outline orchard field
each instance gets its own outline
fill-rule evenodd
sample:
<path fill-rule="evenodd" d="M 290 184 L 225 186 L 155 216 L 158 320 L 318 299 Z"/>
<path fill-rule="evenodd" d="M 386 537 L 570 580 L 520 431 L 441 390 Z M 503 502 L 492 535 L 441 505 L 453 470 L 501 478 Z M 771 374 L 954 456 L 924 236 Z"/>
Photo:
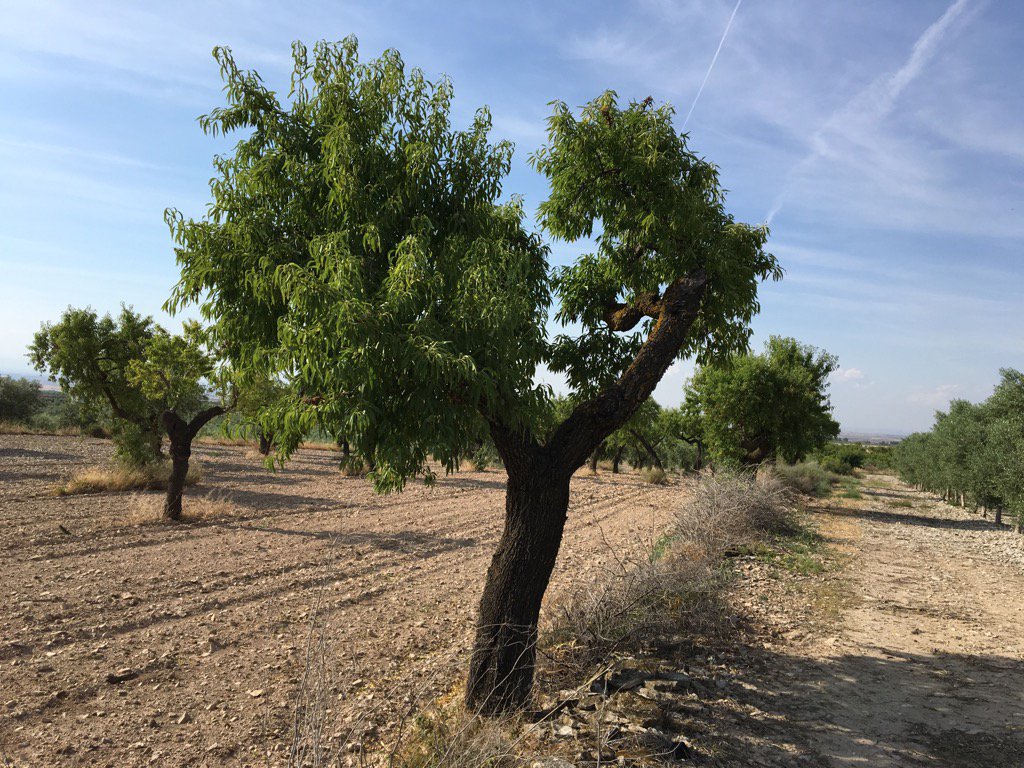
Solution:
<path fill-rule="evenodd" d="M 333 705 L 368 719 L 339 723 L 328 737 L 349 738 L 352 725 L 371 742 L 417 699 L 426 700 L 457 685 L 471 641 L 476 602 L 502 524 L 505 473 L 464 471 L 440 480 L 433 489 L 413 484 L 401 495 L 378 496 L 364 478 L 343 477 L 333 451 L 301 450 L 285 469 L 270 474 L 255 451 L 247 447 L 204 445 L 195 452 L 205 478 L 190 494 L 191 503 L 209 518 L 177 526 L 160 522 L 162 493 L 53 496 L 53 488 L 76 471 L 109 459 L 111 442 L 87 438 L 43 436 L 0 436 L 0 555 L 4 561 L 0 637 L 0 747 L 20 765 L 264 765 L 264 755 L 286 749 L 312 625 L 326 625 Z M 569 525 L 552 592 L 555 597 L 568 578 L 584 579 L 663 530 L 680 486 L 647 485 L 635 475 L 576 477 Z"/>

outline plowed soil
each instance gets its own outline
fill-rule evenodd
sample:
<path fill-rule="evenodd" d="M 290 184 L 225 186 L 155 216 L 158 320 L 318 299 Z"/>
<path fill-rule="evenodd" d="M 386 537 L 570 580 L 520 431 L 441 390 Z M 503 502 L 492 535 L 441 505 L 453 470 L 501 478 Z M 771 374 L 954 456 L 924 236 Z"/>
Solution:
<path fill-rule="evenodd" d="M 347 711 L 369 735 L 392 728 L 400 706 L 451 687 L 462 672 L 484 574 L 501 528 L 504 499 L 503 471 L 463 472 L 389 496 L 377 496 L 365 479 L 342 476 L 333 452 L 304 450 L 283 470 L 269 473 L 250 449 L 233 446 L 201 446 L 193 454 L 203 469 L 203 481 L 187 493 L 186 502 L 202 496 L 219 499 L 208 519 L 176 525 L 155 522 L 160 494 L 53 495 L 53 488 L 77 470 L 102 463 L 111 455 L 108 442 L 86 438 L 0 435 L 0 670 L 0 758 L 16 766 L 267 765 L 287 750 L 299 691 L 319 686 L 329 708 Z M 685 488 L 644 484 L 636 475 L 605 475 L 574 478 L 567 533 L 549 596 L 607 566 L 663 529 Z M 347 736 L 336 729 L 324 739 Z"/>

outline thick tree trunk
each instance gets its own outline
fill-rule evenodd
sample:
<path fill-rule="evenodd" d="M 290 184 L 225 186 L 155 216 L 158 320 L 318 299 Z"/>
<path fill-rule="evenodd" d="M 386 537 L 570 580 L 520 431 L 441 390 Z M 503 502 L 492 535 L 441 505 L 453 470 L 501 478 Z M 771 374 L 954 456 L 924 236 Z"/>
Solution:
<path fill-rule="evenodd" d="M 672 282 L 658 301 L 639 307 L 615 304 L 608 306 L 604 320 L 613 331 L 628 332 L 646 316 L 656 318 L 646 340 L 630 365 L 615 382 L 589 400 L 577 405 L 566 419 L 554 429 L 545 445 L 541 446 L 533 436 L 504 424 L 501 417 L 502 410 L 489 407 L 483 414 L 488 420 L 491 435 L 507 472 L 505 528 L 490 565 L 478 617 L 476 637 L 467 684 L 466 703 L 471 710 L 492 715 L 525 707 L 532 689 L 539 611 L 559 551 L 567 512 L 571 476 L 608 437 L 630 419 L 650 395 L 679 352 L 697 315 L 706 290 L 707 276 L 700 270 Z"/>
<path fill-rule="evenodd" d="M 261 455 L 268 456 L 272 447 L 272 435 L 268 435 L 264 431 L 260 430 L 258 436 L 259 445 L 258 449 Z"/>
<path fill-rule="evenodd" d="M 189 422 L 185 422 L 175 411 L 166 411 L 161 418 L 170 440 L 170 449 L 172 468 L 168 483 L 164 507 L 164 518 L 178 522 L 182 516 L 182 500 L 189 467 L 192 441 L 201 428 L 212 419 L 224 413 L 226 409 L 216 406 L 200 412 Z"/>
<path fill-rule="evenodd" d="M 556 471 L 538 461 L 524 471 L 510 470 L 507 484 L 505 527 L 489 568 L 480 607 L 466 695 L 467 706 L 474 711 L 493 714 L 519 709 L 527 704 L 533 682 L 538 622 L 541 605 L 558 553 L 568 508 L 570 473 Z"/>

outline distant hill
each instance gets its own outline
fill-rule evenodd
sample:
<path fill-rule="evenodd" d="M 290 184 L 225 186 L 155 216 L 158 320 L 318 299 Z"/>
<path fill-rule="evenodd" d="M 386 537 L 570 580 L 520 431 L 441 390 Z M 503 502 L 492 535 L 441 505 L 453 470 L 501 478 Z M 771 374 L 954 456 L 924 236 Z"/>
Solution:
<path fill-rule="evenodd" d="M 43 390 L 58 390 L 59 386 L 54 382 L 49 380 L 47 376 L 35 372 L 17 371 L 19 372 L 9 371 L 0 371 L 0 375 L 7 376 L 17 379 L 23 378 L 32 381 L 38 381 Z"/>
<path fill-rule="evenodd" d="M 898 443 L 904 439 L 907 435 L 903 434 L 860 432 L 849 432 L 843 431 L 840 436 L 840 440 L 850 442 L 881 445 Z"/>

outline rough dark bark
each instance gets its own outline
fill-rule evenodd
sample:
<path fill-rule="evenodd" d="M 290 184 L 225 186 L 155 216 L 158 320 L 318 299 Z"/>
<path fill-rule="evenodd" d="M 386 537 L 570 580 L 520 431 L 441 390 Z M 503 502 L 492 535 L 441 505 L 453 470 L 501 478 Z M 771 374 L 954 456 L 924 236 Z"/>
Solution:
<path fill-rule="evenodd" d="M 182 499 L 190 461 L 192 441 L 201 428 L 216 416 L 225 413 L 225 409 L 219 405 L 200 411 L 190 422 L 186 422 L 174 411 L 165 411 L 162 420 L 170 441 L 170 454 L 172 462 L 172 468 L 168 483 L 164 507 L 164 518 L 174 521 L 180 521 L 182 514 Z"/>
<path fill-rule="evenodd" d="M 260 430 L 258 434 L 258 449 L 261 455 L 268 456 L 271 450 L 273 441 L 273 436 Z"/>
<path fill-rule="evenodd" d="M 557 558 L 568 507 L 570 474 L 560 472 L 535 460 L 525 469 L 510 470 L 507 484 L 505 527 L 487 574 L 486 586 L 480 604 L 475 644 L 470 666 L 466 697 L 467 707 L 485 714 L 494 714 L 523 708 L 528 702 L 532 686 L 536 652 L 537 629 L 541 603 Z"/>
<path fill-rule="evenodd" d="M 570 477 L 611 433 L 623 426 L 648 399 L 681 348 L 697 316 L 705 292 L 706 276 L 701 270 L 673 282 L 659 299 L 647 295 L 635 312 L 621 305 L 611 306 L 604 319 L 613 330 L 628 330 L 645 315 L 655 319 L 647 338 L 630 365 L 615 382 L 588 401 L 578 404 L 566 420 L 555 428 L 545 446 L 538 443 L 534 436 L 503 423 L 499 413 L 485 413 L 494 442 L 508 474 L 505 527 L 489 568 L 479 611 L 476 636 L 466 691 L 466 704 L 470 709 L 491 715 L 520 709 L 527 704 L 532 686 L 539 610 L 560 546 L 568 506 Z"/>

